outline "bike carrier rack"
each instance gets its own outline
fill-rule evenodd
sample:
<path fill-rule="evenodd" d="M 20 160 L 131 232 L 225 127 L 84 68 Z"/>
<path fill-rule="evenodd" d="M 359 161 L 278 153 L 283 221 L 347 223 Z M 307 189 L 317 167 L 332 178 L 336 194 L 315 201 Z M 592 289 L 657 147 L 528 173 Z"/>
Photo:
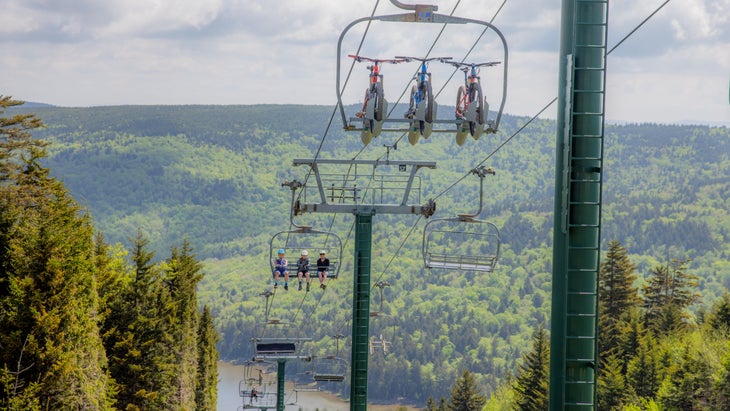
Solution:
<path fill-rule="evenodd" d="M 390 1 L 399 8 L 414 11 L 410 13 L 365 17 L 354 20 L 342 31 L 338 40 L 337 51 L 337 67 L 336 84 L 337 104 L 340 112 L 343 128 L 348 131 L 363 131 L 365 118 L 355 117 L 347 117 L 342 99 L 341 76 L 342 41 L 347 32 L 357 24 L 374 21 L 408 23 L 473 24 L 481 25 L 493 30 L 501 40 L 504 52 L 503 59 L 503 81 L 502 96 L 495 120 L 485 121 L 485 133 L 494 133 L 498 131 L 506 99 L 508 59 L 508 48 L 505 37 L 496 27 L 489 22 L 473 19 L 451 16 L 435 13 L 439 6 L 427 5 L 407 5 L 395 0 Z M 387 117 L 382 120 L 382 131 L 389 132 L 409 132 L 412 119 L 394 118 Z M 447 120 L 433 120 L 432 125 L 440 125 L 444 127 L 433 127 L 432 133 L 451 133 L 458 132 L 464 121 L 459 119 Z M 447 124 L 453 127 L 446 128 Z"/>

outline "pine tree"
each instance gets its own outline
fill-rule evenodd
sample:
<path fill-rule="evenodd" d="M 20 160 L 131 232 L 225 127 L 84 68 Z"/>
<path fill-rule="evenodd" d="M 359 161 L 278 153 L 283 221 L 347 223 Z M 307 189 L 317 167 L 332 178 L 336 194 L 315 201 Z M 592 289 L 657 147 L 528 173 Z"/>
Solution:
<path fill-rule="evenodd" d="M 452 411 L 480 411 L 484 406 L 486 402 L 486 398 L 481 394 L 480 394 L 473 374 L 467 370 L 464 370 L 461 377 L 457 379 L 452 389 L 448 405 L 448 409 Z"/>
<path fill-rule="evenodd" d="M 523 356 L 523 363 L 518 366 L 518 373 L 515 379 L 513 388 L 515 392 L 515 406 L 517 410 L 526 411 L 539 411 L 546 410 L 548 406 L 549 366 L 549 346 L 547 334 L 544 328 L 540 326 L 533 337 L 532 350 Z"/>
<path fill-rule="evenodd" d="M 202 265 L 194 259 L 189 241 L 185 240 L 180 248 L 172 248 L 171 257 L 167 260 L 166 273 L 166 283 L 169 290 L 173 322 L 168 326 L 175 347 L 171 350 L 175 352 L 176 364 L 175 379 L 174 384 L 177 388 L 177 393 L 171 398 L 174 402 L 170 405 L 176 409 L 195 409 L 196 378 L 198 367 L 198 351 L 197 336 L 199 328 L 196 288 L 198 283 L 203 277 L 200 272 Z"/>
<path fill-rule="evenodd" d="M 214 410 L 217 405 L 217 394 L 218 372 L 217 366 L 218 360 L 218 354 L 216 348 L 216 344 L 219 338 L 213 323 L 213 318 L 208 307 L 204 305 L 200 318 L 199 326 L 197 335 L 198 339 L 198 360 L 196 390 L 195 397 L 196 409 L 201 411 Z"/>
<path fill-rule="evenodd" d="M 600 309 L 599 322 L 599 358 L 610 355 L 615 348 L 620 334 L 617 330 L 621 327 L 620 322 L 625 321 L 625 316 L 639 307 L 640 302 L 634 282 L 638 279 L 635 274 L 636 266 L 629 260 L 627 250 L 623 248 L 618 241 L 613 240 L 608 244 L 609 248 L 605 259 L 601 265 L 599 275 L 599 305 Z"/>
<path fill-rule="evenodd" d="M 651 271 L 648 283 L 643 289 L 645 314 L 645 320 L 647 324 L 655 333 L 666 334 L 686 328 L 689 315 L 686 310 L 692 305 L 700 301 L 700 295 L 696 290 L 698 286 L 698 278 L 685 272 L 688 261 L 673 259 L 668 265 L 656 267 Z"/>
<path fill-rule="evenodd" d="M 37 383 L 40 404 L 46 409 L 110 409 L 113 402 L 111 381 L 105 369 L 107 362 L 98 327 L 98 299 L 95 267 L 93 261 L 93 230 L 90 219 L 72 199 L 63 184 L 49 176 L 50 171 L 40 165 L 39 160 L 45 156 L 44 143 L 33 140 L 29 131 L 42 125 L 33 115 L 18 115 L 10 119 L 0 118 L 0 250 L 2 261 L 0 272 L 0 322 L 2 326 L 0 368 L 21 371 L 17 376 Z M 1 109 L 22 103 L 0 96 Z M 1 401 L 14 401 L 7 397 Z"/>
<path fill-rule="evenodd" d="M 615 356 L 610 356 L 603 361 L 601 376 L 597 382 L 597 398 L 598 402 L 597 407 L 597 411 L 608 411 L 620 409 L 624 403 L 625 398 L 628 396 L 624 377 L 622 370 L 622 362 Z"/>
<path fill-rule="evenodd" d="M 644 399 L 653 398 L 658 390 L 660 382 L 659 367 L 655 346 L 657 340 L 652 336 L 644 336 L 640 338 L 640 344 L 635 355 L 627 364 L 626 380 L 627 384 L 638 397 Z"/>

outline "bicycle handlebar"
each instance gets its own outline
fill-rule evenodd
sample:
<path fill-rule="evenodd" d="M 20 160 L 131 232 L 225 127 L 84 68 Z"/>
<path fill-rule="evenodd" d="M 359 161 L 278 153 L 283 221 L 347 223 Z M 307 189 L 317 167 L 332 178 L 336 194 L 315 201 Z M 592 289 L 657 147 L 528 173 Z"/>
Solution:
<path fill-rule="evenodd" d="M 348 53 L 348 57 L 354 58 L 356 62 L 361 62 L 366 61 L 376 63 L 387 63 L 396 64 L 401 63 L 406 61 L 406 60 L 395 58 L 397 59 L 377 59 L 361 56 L 349 54 Z"/>
<path fill-rule="evenodd" d="M 441 60 L 441 62 L 448 64 L 449 64 L 458 68 L 467 67 L 471 68 L 472 67 L 497 66 L 495 65 L 501 64 L 501 62 L 497 61 L 492 62 L 474 63 L 470 63 L 451 61 L 446 60 L 448 61 Z"/>
<path fill-rule="evenodd" d="M 427 58 L 403 56 L 395 56 L 396 59 L 401 59 L 405 61 L 405 62 L 409 62 L 414 60 L 418 61 L 425 62 L 436 60 L 443 62 L 448 62 L 453 57 L 431 57 Z"/>

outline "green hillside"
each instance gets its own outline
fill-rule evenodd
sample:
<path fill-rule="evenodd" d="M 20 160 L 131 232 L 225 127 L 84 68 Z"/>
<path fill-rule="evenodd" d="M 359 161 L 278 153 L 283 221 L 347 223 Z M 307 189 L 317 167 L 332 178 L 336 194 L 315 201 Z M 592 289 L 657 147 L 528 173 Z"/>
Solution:
<path fill-rule="evenodd" d="M 206 276 L 199 286 L 199 299 L 211 309 L 223 338 L 218 345 L 222 359 L 247 359 L 252 355 L 251 341 L 264 314 L 264 300 L 259 295 L 269 280 L 269 241 L 276 232 L 289 229 L 290 192 L 281 182 L 306 179 L 306 168 L 292 166 L 293 158 L 312 158 L 318 150 L 333 108 L 320 106 L 125 106 L 90 108 L 32 108 L 49 127 L 35 136 L 52 142 L 45 165 L 63 181 L 80 204 L 86 204 L 108 241 L 129 244 L 138 227 L 150 240 L 150 246 L 162 256 L 170 244 L 185 236 L 203 263 Z M 373 280 L 386 280 L 392 285 L 384 291 L 384 309 L 395 320 L 373 322 L 371 332 L 393 336 L 392 352 L 371 357 L 369 398 L 385 401 L 400 397 L 416 403 L 446 395 L 463 367 L 475 373 L 478 383 L 488 392 L 513 370 L 520 355 L 528 349 L 533 331 L 549 320 L 555 133 L 554 121 L 537 120 L 515 135 L 528 119 L 505 115 L 499 133 L 458 147 L 450 134 L 440 134 L 411 147 L 404 138 L 389 155 L 391 160 L 436 160 L 436 170 L 421 170 L 421 199 L 436 198 L 438 218 L 476 211 L 478 204 L 478 178 L 468 177 L 457 183 L 470 169 L 481 163 L 497 171 L 486 179 L 483 217 L 500 227 L 503 252 L 496 273 L 427 271 L 423 268 L 420 250 L 424 220 L 414 216 L 376 215 L 373 226 Z M 641 279 L 654 266 L 672 258 L 691 259 L 688 270 L 700 277 L 704 306 L 712 305 L 730 286 L 730 216 L 730 130 L 724 128 L 638 124 L 606 127 L 602 241 L 619 240 L 630 252 Z M 277 316 L 295 321 L 291 331 L 314 340 L 305 348 L 316 355 L 334 351 L 333 334 L 348 335 L 351 312 L 353 215 L 315 215 L 298 216 L 297 222 L 336 232 L 346 242 L 342 273 L 324 292 L 277 294 L 273 309 Z M 343 132 L 336 117 L 319 152 L 320 158 L 372 159 L 385 157 L 384 144 L 392 145 L 401 135 L 382 135 L 363 150 L 358 134 Z M 346 342 L 341 355 L 349 358 Z M 292 366 L 292 375 L 305 369 Z"/>

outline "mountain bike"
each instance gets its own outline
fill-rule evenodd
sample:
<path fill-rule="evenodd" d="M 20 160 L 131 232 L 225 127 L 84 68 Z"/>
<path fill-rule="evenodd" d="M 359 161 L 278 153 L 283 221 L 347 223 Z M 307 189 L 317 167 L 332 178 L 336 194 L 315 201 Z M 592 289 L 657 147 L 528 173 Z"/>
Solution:
<path fill-rule="evenodd" d="M 428 138 L 432 132 L 433 121 L 436 117 L 436 111 L 437 107 L 433 96 L 431 78 L 431 73 L 427 71 L 427 63 L 434 60 L 447 61 L 452 57 L 440 57 L 424 58 L 400 56 L 394 57 L 409 62 L 415 60 L 421 62 L 421 66 L 414 79 L 416 83 L 411 90 L 409 110 L 403 116 L 411 120 L 408 135 L 409 142 L 414 145 L 418 142 L 419 134 L 426 138 Z"/>
<path fill-rule="evenodd" d="M 488 104 L 483 94 L 479 73 L 481 67 L 488 67 L 500 64 L 500 62 L 470 63 L 466 63 L 451 61 L 442 61 L 456 67 L 464 72 L 464 85 L 460 86 L 457 93 L 455 115 L 456 119 L 462 122 L 457 127 L 456 143 L 461 146 L 465 141 L 467 132 L 476 140 L 485 132 L 484 125 L 488 126 L 487 132 L 492 129 L 491 122 L 485 120 L 488 115 Z"/>
<path fill-rule="evenodd" d="M 362 141 L 366 146 L 375 137 L 379 135 L 382 129 L 382 125 L 384 118 L 384 113 L 387 112 L 387 102 L 384 97 L 383 84 L 383 76 L 380 72 L 380 64 L 385 63 L 397 64 L 405 61 L 397 59 L 376 59 L 354 55 L 347 55 L 357 62 L 367 61 L 373 64 L 366 67 L 370 72 L 369 74 L 369 85 L 365 93 L 362 111 L 356 113 L 356 117 L 363 119 L 363 130 L 361 136 Z"/>

